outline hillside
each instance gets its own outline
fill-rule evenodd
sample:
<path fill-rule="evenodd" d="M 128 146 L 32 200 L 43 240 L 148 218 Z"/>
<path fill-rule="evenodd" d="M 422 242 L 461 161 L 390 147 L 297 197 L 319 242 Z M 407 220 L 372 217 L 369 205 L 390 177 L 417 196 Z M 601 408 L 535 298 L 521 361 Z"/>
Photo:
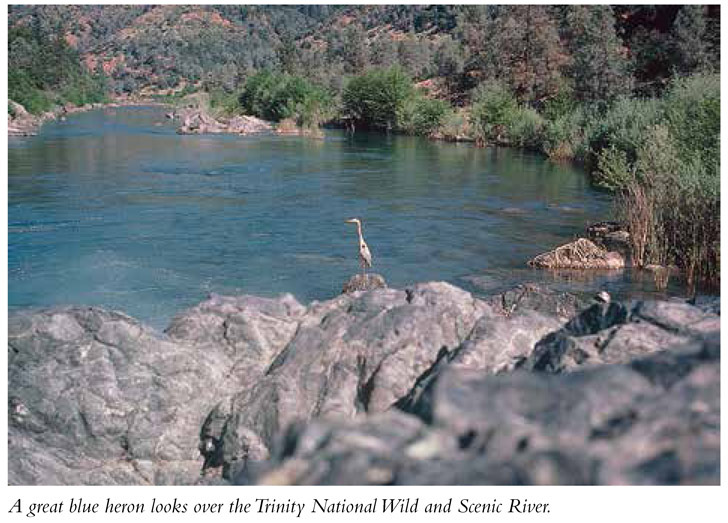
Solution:
<path fill-rule="evenodd" d="M 505 77 L 518 93 L 535 100 L 554 96 L 578 75 L 575 66 L 579 62 L 575 18 L 576 8 L 519 6 L 125 6 L 10 6 L 10 27 L 33 27 L 47 35 L 62 36 L 90 72 L 102 73 L 110 79 L 109 88 L 116 94 L 139 92 L 167 92 L 191 85 L 232 89 L 253 71 L 272 69 L 305 76 L 333 90 L 341 90 L 344 77 L 369 68 L 400 63 L 416 81 L 440 76 L 448 79 L 449 94 L 461 95 L 489 76 Z M 676 26 L 681 6 L 617 6 L 608 12 L 616 39 L 615 55 L 625 62 L 619 66 L 634 79 L 636 90 L 658 91 L 673 71 L 689 69 L 695 60 L 709 61 L 716 69 L 719 63 L 719 6 L 704 8 L 702 34 L 689 27 L 690 34 Z"/>

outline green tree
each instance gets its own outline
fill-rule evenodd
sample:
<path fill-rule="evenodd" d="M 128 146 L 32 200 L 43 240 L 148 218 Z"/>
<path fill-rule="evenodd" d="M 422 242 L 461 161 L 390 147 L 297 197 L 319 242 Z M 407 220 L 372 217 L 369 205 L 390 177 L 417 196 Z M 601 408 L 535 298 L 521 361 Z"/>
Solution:
<path fill-rule="evenodd" d="M 686 5 L 681 7 L 675 21 L 673 29 L 674 51 L 674 66 L 679 73 L 684 74 L 708 70 L 712 67 L 708 41 L 706 37 L 707 26 L 704 6 L 694 5 Z"/>
<path fill-rule="evenodd" d="M 478 86 L 473 97 L 473 103 L 471 109 L 471 121 L 477 142 L 481 145 L 488 141 L 501 142 L 509 125 L 518 109 L 518 105 L 515 98 L 509 88 L 500 81 L 487 81 Z"/>
<path fill-rule="evenodd" d="M 615 29 L 615 22 L 611 6 L 570 6 L 567 16 L 572 64 L 570 70 L 576 97 L 584 101 L 591 102 L 610 101 L 622 94 L 628 94 L 631 90 L 631 78 L 628 71 L 628 65 L 622 46 Z"/>
<path fill-rule="evenodd" d="M 342 94 L 342 103 L 344 116 L 350 120 L 354 125 L 373 129 L 392 130 L 396 128 L 398 114 L 404 105 L 413 96 L 413 85 L 411 80 L 401 68 L 397 67 L 386 69 L 376 69 L 355 77 L 348 82 Z"/>
<path fill-rule="evenodd" d="M 380 35 L 373 43 L 371 49 L 371 63 L 376 66 L 385 68 L 395 66 L 398 60 L 398 47 L 396 41 L 386 35 Z"/>
<path fill-rule="evenodd" d="M 487 45 L 490 66 L 495 73 L 496 77 L 506 82 L 521 100 L 529 102 L 539 102 L 556 94 L 561 83 L 562 71 L 567 59 L 561 47 L 557 26 L 545 6 L 512 6 L 501 10 L 499 16 L 495 18 Z"/>
<path fill-rule="evenodd" d="M 465 61 L 462 48 L 451 36 L 447 35 L 440 40 L 435 52 L 434 61 L 438 76 L 442 76 L 446 78 L 449 86 L 457 85 L 458 81 L 458 77 L 464 72 Z"/>

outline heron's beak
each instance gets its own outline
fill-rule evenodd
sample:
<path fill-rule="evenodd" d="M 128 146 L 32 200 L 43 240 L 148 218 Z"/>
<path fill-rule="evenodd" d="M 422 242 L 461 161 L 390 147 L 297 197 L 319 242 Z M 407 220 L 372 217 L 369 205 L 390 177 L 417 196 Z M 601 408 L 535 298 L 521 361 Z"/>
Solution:
<path fill-rule="evenodd" d="M 354 219 L 348 219 L 344 221 L 347 223 L 356 223 Z"/>

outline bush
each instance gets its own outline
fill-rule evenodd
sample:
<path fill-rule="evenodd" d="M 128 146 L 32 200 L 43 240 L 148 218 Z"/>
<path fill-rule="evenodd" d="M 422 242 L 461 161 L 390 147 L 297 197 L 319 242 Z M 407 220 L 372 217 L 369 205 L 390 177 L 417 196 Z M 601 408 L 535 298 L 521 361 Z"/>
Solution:
<path fill-rule="evenodd" d="M 461 139 L 464 137 L 470 137 L 471 131 L 469 120 L 469 117 L 461 112 L 453 111 L 448 111 L 443 117 L 440 126 L 440 128 L 436 131 L 440 138 L 450 141 L 456 141 Z"/>
<path fill-rule="evenodd" d="M 371 129 L 392 130 L 396 127 L 398 114 L 403 112 L 405 104 L 414 96 L 414 88 L 411 80 L 398 66 L 386 69 L 376 69 L 355 77 L 348 82 L 342 94 L 343 115 L 355 125 Z"/>
<path fill-rule="evenodd" d="M 664 99 L 665 116 L 681 158 L 686 162 L 696 161 L 702 164 L 709 172 L 718 175 L 720 154 L 720 75 L 710 74 L 678 79 L 672 84 Z"/>
<path fill-rule="evenodd" d="M 598 166 L 600 184 L 618 192 L 617 209 L 622 218 L 626 221 L 630 230 L 635 265 L 642 266 L 648 263 L 663 265 L 675 264 L 682 269 L 690 286 L 701 280 L 716 284 L 719 280 L 720 250 L 720 210 L 719 177 L 699 156 L 683 157 L 684 144 L 673 134 L 669 124 L 652 126 L 645 130 L 643 141 L 635 152 L 635 160 L 631 163 L 626 152 L 613 146 L 600 151 Z M 702 134 L 691 139 L 709 143 L 713 138 Z"/>
<path fill-rule="evenodd" d="M 421 135 L 428 136 L 436 131 L 440 126 L 449 108 L 447 103 L 440 100 L 426 98 L 419 93 L 405 102 L 397 115 L 397 129 L 406 133 L 414 135 Z"/>
<path fill-rule="evenodd" d="M 331 103 L 328 95 L 320 88 L 303 78 L 296 76 L 263 71 L 248 78 L 244 84 L 242 91 L 238 96 L 240 108 L 247 113 L 258 117 L 277 122 L 288 118 L 303 119 L 310 122 L 316 119 L 312 114 L 323 114 L 322 108 Z M 303 115 L 307 111 L 309 116 Z"/>
<path fill-rule="evenodd" d="M 513 113 L 506 126 L 506 130 L 509 143 L 514 146 L 530 149 L 541 149 L 542 139 L 545 121 L 537 111 L 528 107 L 519 107 Z"/>
<path fill-rule="evenodd" d="M 473 96 L 473 101 L 470 118 L 473 129 L 474 137 L 478 143 L 482 144 L 489 141 L 501 142 L 507 127 L 514 117 L 518 109 L 515 97 L 507 87 L 500 82 L 488 81 L 477 87 Z"/>
<path fill-rule="evenodd" d="M 552 120 L 546 120 L 542 134 L 542 151 L 552 159 L 559 160 L 577 159 L 584 160 L 588 146 L 585 141 L 584 122 L 584 113 L 580 108 L 576 108 L 574 111 L 560 116 Z"/>
<path fill-rule="evenodd" d="M 648 129 L 661 121 L 663 117 L 661 103 L 658 99 L 632 99 L 623 97 L 616 100 L 606 112 L 592 110 L 588 113 L 584 123 L 589 148 L 586 160 L 594 160 L 599 154 L 602 149 L 613 147 L 625 152 L 629 162 L 634 162 L 636 158 L 636 151 L 643 142 Z"/>

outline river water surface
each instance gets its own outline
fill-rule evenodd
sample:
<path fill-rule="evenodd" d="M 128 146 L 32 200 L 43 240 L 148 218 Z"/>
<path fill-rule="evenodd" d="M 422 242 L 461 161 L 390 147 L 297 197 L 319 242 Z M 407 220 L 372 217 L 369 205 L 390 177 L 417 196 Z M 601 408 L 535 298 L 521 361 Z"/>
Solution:
<path fill-rule="evenodd" d="M 601 288 L 625 295 L 655 292 L 652 281 L 627 272 L 592 274 L 588 278 L 530 270 L 524 265 L 530 257 L 580 236 L 588 223 L 609 218 L 609 196 L 593 189 L 582 171 L 568 164 L 554 164 L 537 155 L 506 149 L 479 149 L 467 144 L 438 143 L 416 138 L 360 134 L 353 138 L 332 130 L 322 139 L 268 136 L 244 137 L 229 135 L 179 136 L 161 107 L 125 107 L 81 113 L 45 125 L 38 137 L 9 139 L 9 173 L 9 308 L 73 304 L 96 305 L 118 309 L 162 329 L 175 313 L 206 298 L 209 293 L 275 296 L 288 291 L 304 302 L 331 298 L 358 268 L 355 228 L 343 220 L 360 216 L 374 259 L 374 267 L 394 288 L 421 281 L 444 280 L 477 292 L 493 292 L 524 281 L 549 280 L 553 284 L 588 292 Z"/>

